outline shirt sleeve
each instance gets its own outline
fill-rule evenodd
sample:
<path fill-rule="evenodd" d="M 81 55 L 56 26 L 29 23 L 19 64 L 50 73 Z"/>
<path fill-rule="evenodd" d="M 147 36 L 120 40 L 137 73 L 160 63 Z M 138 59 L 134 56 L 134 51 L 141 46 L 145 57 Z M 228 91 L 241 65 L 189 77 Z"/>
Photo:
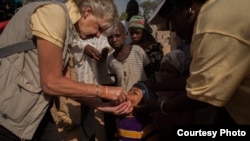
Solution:
<path fill-rule="evenodd" d="M 67 27 L 66 12 L 60 5 L 56 4 L 50 4 L 39 7 L 35 12 L 34 12 L 31 18 L 31 22 L 32 34 L 39 37 L 49 41 L 55 44 L 60 47 L 63 47 L 64 43 L 65 36 Z"/>
<path fill-rule="evenodd" d="M 146 53 L 141 47 L 137 46 L 132 46 L 137 49 L 137 52 L 139 56 L 143 63 L 143 65 L 144 67 L 150 63 L 150 60 L 147 54 Z"/>
<path fill-rule="evenodd" d="M 249 51 L 249 47 L 235 38 L 228 36 L 220 34 L 204 33 L 206 34 L 201 34 L 194 37 L 191 47 L 191 53 L 193 57 L 190 68 L 190 76 L 187 81 L 187 88 L 188 96 L 191 98 L 206 102 L 216 106 L 223 106 L 229 101 L 233 94 L 239 86 L 242 80 L 247 76 L 249 68 L 249 62 L 250 58 Z"/>
<path fill-rule="evenodd" d="M 87 45 L 91 45 L 94 46 L 90 43 L 90 39 L 86 40 L 83 40 L 79 38 L 75 39 L 74 39 L 71 45 L 72 45 L 72 47 L 71 51 L 74 57 L 79 64 L 81 61 L 85 62 L 86 60 L 86 55 L 84 53 L 85 48 Z"/>

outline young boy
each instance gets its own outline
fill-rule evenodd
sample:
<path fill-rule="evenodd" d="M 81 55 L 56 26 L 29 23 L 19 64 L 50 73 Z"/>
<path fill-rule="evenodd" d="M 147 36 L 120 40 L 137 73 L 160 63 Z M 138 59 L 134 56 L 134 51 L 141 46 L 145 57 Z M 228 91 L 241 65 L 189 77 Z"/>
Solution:
<path fill-rule="evenodd" d="M 150 26 L 147 22 L 147 18 L 146 20 L 143 16 L 137 15 L 133 15 L 135 16 L 132 16 L 129 22 L 129 32 L 132 40 L 131 45 L 137 45 L 141 47 L 146 53 L 150 60 L 150 63 L 145 66 L 145 71 L 147 76 L 149 80 L 154 82 L 157 81 L 156 76 L 158 75 L 156 75 L 159 71 L 160 63 L 164 54 L 162 48 L 163 48 L 162 44 L 157 41 L 156 40 L 152 34 L 152 30 Z"/>
<path fill-rule="evenodd" d="M 126 35 L 126 31 L 123 24 L 120 21 L 117 26 L 117 29 L 112 35 L 108 36 L 108 41 L 111 46 L 114 50 L 114 52 L 110 55 L 109 56 L 107 60 L 109 70 L 112 75 L 116 76 L 117 82 L 117 86 L 122 86 L 127 92 L 136 82 L 140 81 L 144 81 L 148 79 L 145 73 L 144 68 L 150 61 L 144 50 L 140 47 L 136 45 L 133 45 L 133 46 L 125 44 Z"/>
<path fill-rule="evenodd" d="M 156 135 L 155 137 L 152 131 L 156 132 L 155 131 L 152 124 L 153 122 L 153 118 L 151 115 L 144 113 L 141 112 L 136 114 L 132 112 L 131 113 L 125 116 L 120 117 L 118 120 L 118 136 L 119 140 L 126 141 L 145 141 L 145 140 L 149 141 L 153 141 L 158 140 Z M 151 99 L 152 100 L 156 100 L 158 96 L 157 97 L 156 93 L 148 89 L 144 83 L 138 82 L 137 84 L 136 82 L 128 92 L 127 100 L 131 102 L 132 106 L 135 107 L 140 106 L 144 104 L 145 100 Z"/>

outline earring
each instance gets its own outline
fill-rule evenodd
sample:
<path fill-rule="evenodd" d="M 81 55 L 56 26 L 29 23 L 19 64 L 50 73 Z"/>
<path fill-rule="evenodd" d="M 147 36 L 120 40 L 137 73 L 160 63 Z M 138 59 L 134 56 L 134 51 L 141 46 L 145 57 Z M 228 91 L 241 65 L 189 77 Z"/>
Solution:
<path fill-rule="evenodd" d="M 195 14 L 195 10 L 194 10 L 190 7 L 188 11 L 188 12 L 193 14 L 194 12 Z"/>

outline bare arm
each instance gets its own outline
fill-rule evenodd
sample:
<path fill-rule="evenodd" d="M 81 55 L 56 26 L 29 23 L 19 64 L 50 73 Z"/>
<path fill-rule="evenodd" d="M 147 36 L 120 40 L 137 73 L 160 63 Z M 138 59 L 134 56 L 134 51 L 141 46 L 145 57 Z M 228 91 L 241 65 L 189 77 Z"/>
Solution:
<path fill-rule="evenodd" d="M 61 48 L 54 44 L 50 42 L 40 38 L 38 38 L 37 41 L 38 51 L 39 65 L 41 82 L 41 86 L 44 92 L 51 95 L 58 95 L 69 97 L 96 97 L 97 95 L 97 89 L 96 85 L 90 84 L 85 84 L 72 80 L 68 78 L 63 75 L 62 56 L 62 48 Z M 126 92 L 120 87 L 108 87 L 108 90 L 107 88 L 103 86 L 99 86 L 98 90 L 99 96 L 107 99 L 114 100 L 125 101 L 126 99 Z M 108 93 L 108 97 L 103 94 L 107 92 Z"/>

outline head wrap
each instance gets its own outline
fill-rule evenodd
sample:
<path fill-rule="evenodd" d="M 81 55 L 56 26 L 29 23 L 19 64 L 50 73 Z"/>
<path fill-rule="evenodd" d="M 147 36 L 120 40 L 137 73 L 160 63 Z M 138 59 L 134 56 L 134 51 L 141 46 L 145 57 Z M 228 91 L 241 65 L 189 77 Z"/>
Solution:
<path fill-rule="evenodd" d="M 137 15 L 133 15 L 135 16 L 132 16 L 129 22 L 129 28 L 131 27 L 135 27 L 140 28 L 150 33 L 152 33 L 152 29 L 149 24 L 148 24 L 143 16 Z"/>
<path fill-rule="evenodd" d="M 147 88 L 147 87 L 144 83 L 140 82 L 136 83 L 132 86 L 135 87 L 136 87 L 142 90 L 143 96 L 144 101 L 150 99 L 157 100 L 158 97 L 155 92 Z"/>
<path fill-rule="evenodd" d="M 166 63 L 166 62 L 172 65 L 181 73 L 183 73 L 184 69 L 185 61 L 185 55 L 183 51 L 179 50 L 173 50 L 171 51 L 164 56 L 161 61 L 161 63 Z"/>
<path fill-rule="evenodd" d="M 143 16 L 135 15 L 136 16 L 132 16 L 129 22 L 129 27 L 136 27 L 144 29 L 145 27 L 145 20 Z"/>

